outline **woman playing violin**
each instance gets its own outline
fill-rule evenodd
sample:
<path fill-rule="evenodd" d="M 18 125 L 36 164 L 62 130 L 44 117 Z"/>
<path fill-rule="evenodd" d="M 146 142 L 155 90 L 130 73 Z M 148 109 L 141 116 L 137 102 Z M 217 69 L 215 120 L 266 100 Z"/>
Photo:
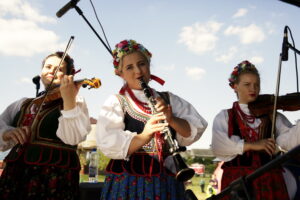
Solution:
<path fill-rule="evenodd" d="M 67 55 L 59 67 L 64 52 L 56 52 L 46 57 L 42 64 L 41 80 L 46 89 L 53 79 L 53 84 L 60 84 L 59 88 L 57 87 L 46 96 L 44 102 L 40 101 L 43 96 L 35 99 L 29 98 L 23 98 L 11 104 L 0 116 L 0 146 L 1 150 L 6 150 L 12 148 L 5 160 L 6 166 L 0 179 L 0 199 L 78 199 L 79 195 L 79 174 L 80 166 L 79 159 L 76 153 L 76 146 L 79 142 L 83 141 L 91 129 L 87 107 L 82 97 L 77 96 L 81 84 L 73 83 L 74 66 L 72 58 Z M 59 68 L 56 75 L 54 71 Z M 40 112 L 36 111 L 40 108 Z"/>
<path fill-rule="evenodd" d="M 271 138 L 271 130 L 272 124 L 270 115 L 264 115 L 261 117 L 256 117 L 249 111 L 248 104 L 256 100 L 260 91 L 260 77 L 259 73 L 254 65 L 247 61 L 243 61 L 235 67 L 229 79 L 229 84 L 237 95 L 238 101 L 234 102 L 232 108 L 223 110 L 215 117 L 213 125 L 212 136 L 212 150 L 217 157 L 224 162 L 222 167 L 224 171 L 221 186 L 222 189 L 226 188 L 231 182 L 240 177 L 250 174 L 263 165 L 270 161 L 275 151 L 275 143 L 288 150 L 300 143 L 299 132 L 300 125 L 299 121 L 294 127 L 283 114 L 278 113 L 276 123 L 276 141 Z M 255 199 L 289 199 L 287 189 L 282 175 L 283 169 L 278 167 L 265 173 L 254 181 L 250 190 Z"/>

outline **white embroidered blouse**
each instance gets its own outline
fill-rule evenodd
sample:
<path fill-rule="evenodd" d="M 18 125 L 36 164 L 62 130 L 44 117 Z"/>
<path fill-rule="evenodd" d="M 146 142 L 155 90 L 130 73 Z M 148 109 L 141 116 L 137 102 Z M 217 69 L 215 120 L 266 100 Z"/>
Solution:
<path fill-rule="evenodd" d="M 71 110 L 65 111 L 61 110 L 62 115 L 59 118 L 59 125 L 56 133 L 59 138 L 66 144 L 75 145 L 79 143 L 85 139 L 87 134 L 90 132 L 91 128 L 89 116 L 87 107 L 83 97 L 77 96 L 76 99 L 76 107 Z M 16 128 L 12 126 L 14 118 L 21 107 L 26 98 L 22 98 L 8 106 L 0 116 L 0 151 L 4 151 L 8 149 L 13 147 L 13 142 L 5 142 L 2 137 L 3 133 L 7 131 Z"/>
<path fill-rule="evenodd" d="M 111 95 L 105 102 L 100 111 L 96 131 L 96 137 L 98 146 L 103 153 L 108 157 L 115 159 L 127 159 L 127 154 L 129 146 L 133 137 L 139 133 L 135 132 L 131 132 L 127 130 L 124 130 L 125 126 L 124 121 L 124 114 L 122 108 L 118 99 L 116 95 Z M 198 140 L 200 138 L 207 126 L 207 123 L 204 118 L 200 116 L 200 115 L 192 105 L 183 99 L 169 92 L 170 99 L 170 103 L 172 107 L 172 111 L 174 116 L 184 119 L 189 123 L 191 130 L 191 135 L 186 138 L 177 133 L 176 138 L 180 146 L 187 146 Z M 142 102 L 148 102 L 148 101 L 142 90 L 132 90 L 137 99 Z M 127 92 L 125 94 L 132 103 L 135 109 L 145 114 L 131 99 Z M 154 97 L 158 97 L 158 93 L 154 89 Z"/>
<path fill-rule="evenodd" d="M 228 134 L 228 113 L 227 109 L 217 114 L 215 118 L 213 123 L 212 134 L 212 150 L 216 157 L 222 161 L 229 161 L 233 159 L 238 155 L 242 155 L 244 146 L 244 140 L 239 137 L 240 136 L 232 135 L 229 139 Z M 292 125 L 288 119 L 282 114 L 278 112 L 276 123 L 276 143 L 285 150 L 289 150 L 296 146 L 300 143 L 300 120 L 296 121 L 296 125 Z M 248 124 L 252 129 L 257 129 L 261 122 L 260 119 L 256 118 L 253 124 Z M 250 114 L 247 104 L 239 104 L 242 111 L 246 114 Z"/>

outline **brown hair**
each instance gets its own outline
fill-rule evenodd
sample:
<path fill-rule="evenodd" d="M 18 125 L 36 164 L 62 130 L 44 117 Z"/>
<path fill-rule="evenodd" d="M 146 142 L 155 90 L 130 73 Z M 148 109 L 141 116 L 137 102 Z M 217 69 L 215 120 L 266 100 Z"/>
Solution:
<path fill-rule="evenodd" d="M 66 75 L 73 75 L 75 73 L 74 60 L 67 54 L 65 57 L 64 61 L 66 62 Z M 42 69 L 46 61 L 49 57 L 55 56 L 61 58 L 63 57 L 64 52 L 58 51 L 49 55 L 45 58 L 44 59 L 42 62 Z"/>

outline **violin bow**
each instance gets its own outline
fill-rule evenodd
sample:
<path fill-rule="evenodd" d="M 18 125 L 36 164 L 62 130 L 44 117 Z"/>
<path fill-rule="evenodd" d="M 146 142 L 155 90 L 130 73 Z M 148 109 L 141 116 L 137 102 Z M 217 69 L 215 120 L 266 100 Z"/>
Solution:
<path fill-rule="evenodd" d="M 45 90 L 45 93 L 40 104 L 38 106 L 37 112 L 35 113 L 32 121 L 31 126 L 36 123 L 37 117 L 41 111 L 41 109 L 51 88 L 51 86 L 52 86 L 57 73 L 61 66 L 62 62 L 63 62 L 72 43 L 74 39 L 74 36 L 71 36 L 64 52 L 58 67 L 56 69 L 54 73 L 54 75 L 50 83 Z M 16 144 L 19 146 L 16 148 L 16 152 L 18 152 L 20 147 L 24 146 L 21 144 Z"/>
<path fill-rule="evenodd" d="M 53 77 L 51 80 L 50 84 L 47 87 L 45 91 L 44 97 L 43 97 L 41 102 L 36 113 L 34 118 L 32 124 L 34 124 L 41 110 L 43 103 L 44 103 L 47 96 L 52 87 L 54 80 L 56 77 L 58 70 L 60 69 L 63 62 L 67 54 L 67 52 L 69 49 L 74 39 L 74 36 L 71 36 L 66 47 L 62 57 L 58 66 L 55 70 Z"/>
<path fill-rule="evenodd" d="M 276 86 L 276 90 L 274 96 L 274 104 L 272 116 L 272 123 L 271 134 L 271 138 L 275 140 L 276 123 L 277 111 L 276 113 L 277 107 L 278 98 L 279 94 L 280 82 L 282 65 L 282 61 L 286 61 L 286 56 L 288 55 L 284 55 L 288 52 L 284 52 L 284 47 L 283 49 L 282 47 L 282 52 L 280 53 L 279 60 L 277 76 Z M 285 26 L 284 31 L 284 38 L 287 38 L 287 29 L 289 29 L 288 26 Z M 288 151 L 284 149 L 283 148 L 276 144 L 277 148 L 278 146 L 279 151 L 287 153 L 286 152 Z M 288 41 L 283 40 L 283 47 L 286 45 L 288 45 L 284 43 Z"/>

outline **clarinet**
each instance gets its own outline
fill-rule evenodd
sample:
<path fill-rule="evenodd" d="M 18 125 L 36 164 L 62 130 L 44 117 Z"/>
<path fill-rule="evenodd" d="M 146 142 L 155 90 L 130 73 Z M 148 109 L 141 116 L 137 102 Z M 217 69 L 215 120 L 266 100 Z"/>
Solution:
<path fill-rule="evenodd" d="M 166 142 L 168 146 L 169 150 L 175 164 L 176 172 L 176 180 L 181 181 L 179 182 L 184 182 L 190 179 L 194 176 L 195 172 L 193 169 L 189 168 L 188 167 L 179 153 L 183 149 L 185 150 L 187 148 L 183 148 L 178 145 L 178 143 L 176 139 L 172 137 L 172 135 L 171 131 L 169 127 L 166 127 L 162 132 L 161 134 L 163 134 L 163 138 Z M 155 107 L 156 101 L 151 93 L 150 87 L 149 87 L 145 81 L 141 78 L 140 81 L 140 85 L 142 88 L 144 93 L 148 100 L 150 109 L 151 107 L 152 113 L 152 114 L 156 114 L 157 112 L 156 108 Z"/>

